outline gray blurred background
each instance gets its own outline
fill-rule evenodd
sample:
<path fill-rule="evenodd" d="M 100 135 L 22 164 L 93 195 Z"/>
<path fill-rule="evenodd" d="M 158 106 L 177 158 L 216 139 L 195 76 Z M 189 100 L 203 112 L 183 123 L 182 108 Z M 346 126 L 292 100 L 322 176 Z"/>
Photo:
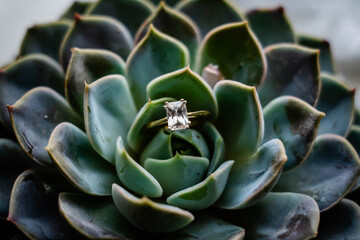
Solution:
<path fill-rule="evenodd" d="M 359 89 L 356 95 L 356 105 L 360 107 L 360 63 L 360 0 L 304 0 L 300 1 L 296 0 L 230 0 L 244 12 L 259 7 L 269 7 L 283 6 L 296 32 L 308 34 L 318 37 L 327 39 L 331 44 L 338 76 L 352 86 Z M 12 61 L 16 56 L 26 29 L 36 23 L 41 23 L 56 20 L 66 8 L 72 4 L 73 0 L 0 0 L 0 66 Z"/>

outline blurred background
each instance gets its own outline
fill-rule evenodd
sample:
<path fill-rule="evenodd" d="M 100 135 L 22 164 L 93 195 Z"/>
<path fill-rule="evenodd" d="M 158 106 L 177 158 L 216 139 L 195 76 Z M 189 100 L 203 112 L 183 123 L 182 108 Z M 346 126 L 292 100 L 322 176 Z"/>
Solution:
<path fill-rule="evenodd" d="M 294 0 L 229 0 L 244 12 L 256 8 L 270 8 L 280 6 L 284 7 L 287 15 L 297 33 L 307 34 L 326 39 L 330 42 L 332 48 L 335 64 L 339 78 L 349 83 L 350 85 L 359 89 L 356 95 L 356 105 L 360 108 L 360 0 L 304 0 L 300 1 Z M 4 65 L 12 61 L 16 56 L 26 29 L 36 23 L 41 23 L 54 21 L 72 4 L 73 0 L 8 0 L 0 0 L 0 66 Z"/>

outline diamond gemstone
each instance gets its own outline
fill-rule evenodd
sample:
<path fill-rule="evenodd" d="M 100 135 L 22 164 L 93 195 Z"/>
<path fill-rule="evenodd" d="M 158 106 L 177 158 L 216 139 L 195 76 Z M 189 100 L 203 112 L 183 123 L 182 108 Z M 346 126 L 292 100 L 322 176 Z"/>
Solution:
<path fill-rule="evenodd" d="M 189 126 L 190 122 L 189 122 L 187 113 L 186 102 L 185 100 L 181 99 L 180 101 L 170 102 L 166 102 L 164 106 L 165 110 L 166 109 L 168 125 L 169 130 L 173 131 L 176 130 L 180 130 L 189 128 Z"/>

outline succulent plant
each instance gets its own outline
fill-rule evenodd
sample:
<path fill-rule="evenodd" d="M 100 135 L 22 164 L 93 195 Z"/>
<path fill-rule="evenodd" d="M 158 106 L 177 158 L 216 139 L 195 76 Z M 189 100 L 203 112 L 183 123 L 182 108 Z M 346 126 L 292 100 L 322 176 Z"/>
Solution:
<path fill-rule="evenodd" d="M 253 10 L 243 15 L 226 0 L 189 0 L 164 2 L 139 0 L 99 0 L 92 3 L 75 3 L 57 22 L 36 25 L 26 33 L 17 59 L 0 70 L 1 174 L 0 210 L 2 218 L 14 224 L 22 233 L 16 236 L 37 239 L 241 239 L 325 239 L 357 239 L 360 235 L 360 213 L 358 192 L 360 185 L 360 161 L 357 153 L 360 149 L 360 114 L 354 110 L 354 91 L 336 78 L 329 44 L 323 40 L 295 34 L 282 8 Z M 166 126 L 149 127 L 152 122 L 165 117 L 164 104 L 178 101 L 185 98 L 188 112 L 206 111 L 209 115 L 193 119 L 189 129 L 170 131 Z M 353 200 L 343 198 L 351 192 Z"/>

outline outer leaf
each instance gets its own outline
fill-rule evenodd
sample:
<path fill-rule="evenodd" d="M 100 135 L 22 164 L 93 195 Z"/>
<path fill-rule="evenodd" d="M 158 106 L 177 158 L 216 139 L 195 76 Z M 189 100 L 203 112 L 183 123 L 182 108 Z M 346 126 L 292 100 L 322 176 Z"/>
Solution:
<path fill-rule="evenodd" d="M 196 67 L 195 69 L 198 73 L 202 72 L 204 68 L 210 64 L 217 65 L 221 73 L 225 79 L 230 79 L 253 86 L 259 86 L 265 77 L 266 69 L 266 65 L 264 53 L 262 52 L 260 44 L 250 29 L 247 22 L 242 22 L 223 25 L 214 29 L 206 35 L 199 49 Z"/>
<path fill-rule="evenodd" d="M 268 63 L 268 72 L 264 84 L 259 91 L 259 94 L 262 105 L 266 105 L 273 99 L 279 96 L 288 95 L 298 97 L 311 105 L 315 105 L 318 99 L 320 92 L 319 59 L 319 51 L 303 47 L 293 44 L 275 44 L 277 45 L 272 45 L 266 48 L 265 51 Z"/>
<path fill-rule="evenodd" d="M 189 55 L 185 46 L 179 41 L 159 32 L 155 28 L 151 27 L 148 32 L 148 33 L 132 52 L 127 61 L 126 75 L 137 107 L 140 108 L 147 101 L 146 94 L 146 86 L 152 79 L 162 75 L 184 67 L 189 64 Z"/>
<path fill-rule="evenodd" d="M 218 108 L 216 100 L 214 94 L 211 89 L 202 78 L 195 73 L 188 67 L 159 77 L 150 82 L 147 87 L 147 96 L 151 99 L 156 99 L 164 97 L 169 97 L 173 98 L 177 100 L 183 99 L 187 100 L 187 108 L 188 112 L 203 110 L 209 111 L 211 119 L 215 119 L 218 114 Z"/>
<path fill-rule="evenodd" d="M 137 43 L 145 36 L 149 29 L 150 25 L 154 25 L 158 30 L 181 41 L 188 49 L 190 53 L 191 62 L 192 66 L 195 62 L 196 53 L 200 42 L 200 34 L 198 28 L 194 24 L 190 18 L 183 14 L 166 6 L 164 1 L 162 1 L 157 9 L 142 25 L 138 31 L 135 37 L 135 43 Z"/>
<path fill-rule="evenodd" d="M 60 66 L 52 59 L 42 54 L 33 54 L 21 58 L 6 67 L 0 71 L 0 122 L 10 130 L 11 126 L 10 118 L 6 106 L 9 104 L 14 104 L 24 93 L 33 88 L 39 86 L 48 86 L 54 89 L 60 93 L 63 93 L 64 79 L 63 73 Z"/>
<path fill-rule="evenodd" d="M 350 129 L 353 120 L 354 112 L 354 100 L 355 90 L 349 88 L 342 82 L 337 79 L 331 75 L 322 73 L 321 78 L 322 82 L 320 98 L 317 107 L 318 110 L 325 112 L 326 116 L 321 122 L 319 130 L 319 134 L 325 134 L 330 133 L 345 136 L 347 135 Z"/>
<path fill-rule="evenodd" d="M 251 28 L 255 33 L 258 38 L 264 47 L 273 44 L 286 42 L 291 43 L 295 43 L 296 41 L 293 29 L 286 15 L 283 7 L 279 7 L 271 9 L 260 9 L 254 10 L 247 12 L 246 16 L 250 24 Z"/>
<path fill-rule="evenodd" d="M 185 0 L 176 5 L 176 7 L 179 10 L 183 12 L 194 20 L 200 29 L 202 36 L 204 36 L 211 30 L 219 26 L 227 23 L 244 21 L 239 12 L 229 1 L 225 0 L 220 1 L 218 0 Z"/>
<path fill-rule="evenodd" d="M 95 2 L 87 9 L 86 14 L 97 15 L 97 14 L 110 16 L 114 18 L 123 23 L 129 30 L 132 35 L 134 35 L 144 21 L 152 12 L 154 8 L 148 1 L 138 0 L 100 0 Z"/>
<path fill-rule="evenodd" d="M 266 195 L 270 192 L 278 180 L 287 159 L 284 146 L 281 141 L 277 139 L 273 139 L 259 148 L 258 151 L 245 162 L 240 161 L 236 161 L 230 173 L 228 182 L 223 194 L 217 203 L 218 206 L 225 209 L 239 209 L 247 207 L 256 203 L 262 199 Z"/>
<path fill-rule="evenodd" d="M 360 126 L 354 125 L 353 125 L 350 130 L 349 135 L 348 133 L 347 139 L 354 148 L 359 156 L 360 154 Z M 352 190 L 353 191 L 355 191 L 359 189 L 360 187 L 360 178 L 358 178 L 358 179 Z"/>
<path fill-rule="evenodd" d="M 126 151 L 121 137 L 119 137 L 117 141 L 116 148 L 116 168 L 117 174 L 122 183 L 128 188 L 133 191 L 139 194 L 151 197 L 161 197 L 163 193 L 163 190 L 158 181 L 146 170 L 134 160 L 132 159 Z"/>
<path fill-rule="evenodd" d="M 16 180 L 11 196 L 8 220 L 15 224 L 29 239 L 79 239 L 79 237 L 60 215 L 58 207 L 58 195 L 60 191 L 72 190 L 68 185 L 64 184 L 66 181 L 58 176 L 35 170 L 29 170 L 22 173 Z"/>
<path fill-rule="evenodd" d="M 55 22 L 43 24 L 38 24 L 28 29 L 26 34 L 22 42 L 19 55 L 21 56 L 26 55 L 32 53 L 42 53 L 51 57 L 56 60 L 58 60 L 59 47 L 62 39 L 65 34 L 70 26 L 71 26 L 71 22 L 62 20 L 62 21 Z"/>
<path fill-rule="evenodd" d="M 53 162 L 44 148 L 48 143 L 51 133 L 58 124 L 65 121 L 69 121 L 79 126 L 83 125 L 80 118 L 71 108 L 64 98 L 50 88 L 42 87 L 37 87 L 28 92 L 13 105 L 8 107 L 11 117 L 14 131 L 18 141 L 26 153 L 34 160 L 43 165 L 53 167 Z"/>
<path fill-rule="evenodd" d="M 129 129 L 136 115 L 137 111 L 126 80 L 123 76 L 117 75 L 109 75 L 85 87 L 85 109 L 84 114 L 86 131 L 91 144 L 96 151 L 109 162 L 115 163 L 116 141 L 119 136 L 125 139 Z"/>
<path fill-rule="evenodd" d="M 127 220 L 137 227 L 143 230 L 151 232 L 170 232 L 178 230 L 184 227 L 193 221 L 194 217 L 191 213 L 182 209 L 164 204 L 157 203 L 145 197 L 140 199 L 134 196 L 119 186 L 114 184 L 112 189 L 112 194 L 114 202 L 121 214 L 127 218 Z"/>
<path fill-rule="evenodd" d="M 321 71 L 329 72 L 330 73 L 334 73 L 335 69 L 332 57 L 332 53 L 331 51 L 329 42 L 325 40 L 312 37 L 304 35 L 297 35 L 297 40 L 300 45 L 306 46 L 312 48 L 319 49 L 320 51 L 320 67 Z"/>
<path fill-rule="evenodd" d="M 106 50 L 92 49 L 85 49 L 71 48 L 72 53 L 65 79 L 65 95 L 71 106 L 82 115 L 84 112 L 84 93 L 85 83 L 90 84 L 103 77 L 112 74 L 119 74 L 124 75 L 125 69 L 125 62 L 116 54 Z"/>
<path fill-rule="evenodd" d="M 260 202 L 252 207 L 236 211 L 228 211 L 222 214 L 221 215 L 228 221 L 237 225 L 243 226 L 246 230 L 246 239 L 253 240 L 260 240 L 267 239 L 271 240 L 290 239 L 310 239 L 316 236 L 320 218 L 319 209 L 315 201 L 306 195 L 294 193 L 271 193 Z"/>
<path fill-rule="evenodd" d="M 80 1 L 82 2 L 75 1 L 63 14 L 60 18 L 62 19 L 66 19 L 73 20 L 75 14 L 77 13 L 81 14 L 85 12 L 85 11 L 91 3 L 92 2 L 86 2 Z"/>
<path fill-rule="evenodd" d="M 336 135 L 329 134 L 320 136 L 315 140 L 314 145 L 310 154 L 303 164 L 292 170 L 283 174 L 275 188 L 275 191 L 288 192 L 294 192 L 303 193 L 312 197 L 318 204 L 321 211 L 325 211 L 333 206 L 343 198 L 351 189 L 360 174 L 360 161 L 354 148 L 343 138 Z"/>
<path fill-rule="evenodd" d="M 111 185 L 118 182 L 114 166 L 108 163 L 99 156 L 96 153 L 92 148 L 85 133 L 75 126 L 65 122 L 60 124 L 55 128 L 50 137 L 48 146 L 46 148 L 50 156 L 64 176 L 76 187 L 80 190 L 88 194 L 95 195 L 111 195 Z"/>
<path fill-rule="evenodd" d="M 144 149 L 141 154 L 140 157 L 140 164 L 143 165 L 145 160 L 148 158 L 162 159 L 164 160 L 173 157 L 171 142 L 172 138 L 172 134 L 167 131 L 163 130 L 160 130 Z"/>
<path fill-rule="evenodd" d="M 67 32 L 62 42 L 60 49 L 60 61 L 64 69 L 67 69 L 71 54 L 71 49 L 75 47 L 82 48 L 96 48 L 109 50 L 119 55 L 125 60 L 133 47 L 132 38 L 129 32 L 123 24 L 109 17 L 101 16 L 84 16 L 76 15 L 74 24 Z"/>
<path fill-rule="evenodd" d="M 214 91 L 219 107 L 219 117 L 217 118 L 216 125 L 224 140 L 226 148 L 227 159 L 233 159 L 238 160 L 247 157 L 256 151 L 262 140 L 263 136 L 263 118 L 261 106 L 256 92 L 255 87 L 251 87 L 234 81 L 224 80 L 215 85 Z"/>
<path fill-rule="evenodd" d="M 168 196 L 176 192 L 184 189 L 194 185 L 200 182 L 206 172 L 207 168 L 209 164 L 209 160 L 203 157 L 187 156 L 182 156 L 177 153 L 174 157 L 166 160 L 161 160 L 150 158 L 146 159 L 144 163 L 144 168 L 153 176 L 158 180 L 160 184 L 164 191 L 164 195 Z"/>
<path fill-rule="evenodd" d="M 167 198 L 167 203 L 176 206 L 180 207 L 184 209 L 195 210 L 201 210 L 211 206 L 218 200 L 225 188 L 231 168 L 233 165 L 234 161 L 230 160 L 225 162 L 213 173 L 209 175 L 206 179 L 199 183 L 193 186 L 183 190 L 175 193 Z"/>
<path fill-rule="evenodd" d="M 290 170 L 303 162 L 309 154 L 314 140 L 315 140 L 321 119 L 324 115 L 324 113 L 320 112 L 305 102 L 297 98 L 289 96 L 285 96 L 274 99 L 264 109 L 265 130 L 264 141 L 265 142 L 278 137 L 284 144 L 288 160 L 283 170 Z"/>
<path fill-rule="evenodd" d="M 343 199 L 342 201 L 331 209 L 321 214 L 321 220 L 319 228 L 319 233 L 316 239 L 319 240 L 323 239 L 324 240 L 350 239 L 357 239 L 360 235 L 360 207 L 356 203 L 352 201 L 347 199 Z"/>
<path fill-rule="evenodd" d="M 59 196 L 59 208 L 61 213 L 72 227 L 85 236 L 92 239 L 134 239 L 138 234 L 138 230 L 131 225 L 117 210 L 111 198 L 112 197 L 96 197 L 83 194 L 65 193 L 61 193 Z"/>

